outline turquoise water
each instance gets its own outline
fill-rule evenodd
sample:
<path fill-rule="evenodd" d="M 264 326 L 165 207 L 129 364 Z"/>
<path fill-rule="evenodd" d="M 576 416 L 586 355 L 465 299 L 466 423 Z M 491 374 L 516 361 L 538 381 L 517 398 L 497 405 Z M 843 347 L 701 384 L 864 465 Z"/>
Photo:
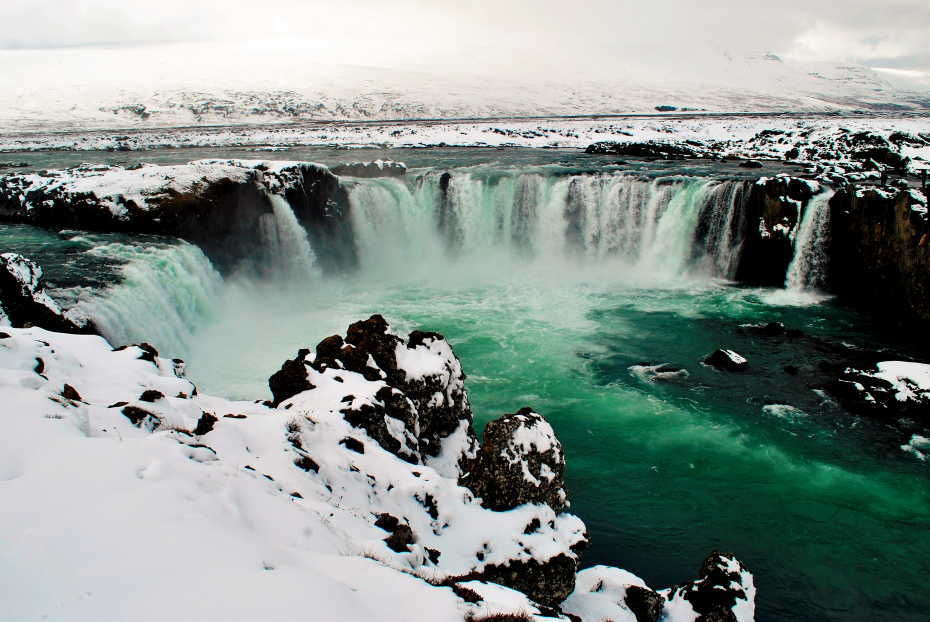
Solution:
<path fill-rule="evenodd" d="M 461 357 L 478 425 L 528 404 L 548 417 L 566 448 L 572 509 L 585 520 L 593 539 L 584 564 L 606 563 L 630 569 L 658 588 L 694 578 L 703 557 L 715 547 L 736 554 L 757 575 L 759 620 L 926 620 L 930 605 L 925 579 L 930 570 L 928 466 L 900 449 L 910 432 L 850 415 L 782 370 L 823 357 L 824 343 L 911 348 L 902 337 L 827 299 L 802 294 L 736 287 L 719 277 L 728 255 L 697 256 L 686 247 L 701 202 L 725 196 L 720 187 L 697 177 L 680 178 L 659 212 L 650 215 L 649 200 L 662 187 L 604 176 L 571 191 L 563 179 L 542 179 L 552 162 L 513 162 L 529 157 L 521 152 L 508 162 L 534 178 L 522 177 L 496 163 L 448 160 L 459 167 L 456 213 L 464 222 L 461 254 L 448 258 L 429 214 L 433 178 L 417 182 L 371 181 L 352 192 L 363 269 L 356 275 L 267 283 L 242 275 L 221 281 L 196 248 L 166 240 L 53 235 L 25 227 L 0 227 L 0 245 L 30 252 L 47 265 L 48 278 L 88 314 L 109 317 L 110 330 L 128 340 L 148 338 L 167 355 L 187 358 L 189 374 L 205 392 L 252 399 L 267 397 L 266 378 L 297 351 L 374 312 L 382 313 L 398 330 L 427 329 L 444 333 Z M 580 251 L 564 252 L 557 208 L 572 191 L 585 197 Z M 699 364 L 705 355 L 724 345 L 748 357 L 752 368 L 744 374 L 723 374 Z M 739 331 L 739 324 L 781 321 L 810 337 L 789 341 Z M 635 371 L 641 363 L 673 363 L 691 374 L 680 382 L 652 383 Z M 644 198 L 637 217 L 616 228 L 609 197 Z M 134 305 L 153 298 L 176 308 L 176 317 L 138 321 Z M 91 278 L 116 284 L 102 293 L 74 287 Z M 533 196 L 533 218 L 524 221 L 518 196 Z M 638 241 L 606 234 L 631 230 Z"/>

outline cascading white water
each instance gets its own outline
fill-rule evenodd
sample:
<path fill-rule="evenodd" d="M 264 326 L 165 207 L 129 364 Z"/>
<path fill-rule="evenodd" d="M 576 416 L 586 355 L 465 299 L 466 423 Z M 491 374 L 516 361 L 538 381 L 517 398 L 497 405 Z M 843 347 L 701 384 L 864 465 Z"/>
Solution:
<path fill-rule="evenodd" d="M 794 239 L 794 255 L 787 272 L 786 288 L 797 291 L 821 290 L 825 282 L 828 263 L 827 245 L 829 241 L 829 230 L 830 218 L 829 201 L 835 193 L 831 190 L 824 191 L 810 199 L 804 210 L 803 217 L 798 226 Z"/>
<path fill-rule="evenodd" d="M 742 182 L 673 178 L 650 180 L 619 174 L 551 176 L 536 174 L 501 174 L 494 176 L 458 172 L 444 181 L 436 173 L 428 173 L 411 185 L 396 179 L 367 180 L 350 188 L 352 222 L 363 272 L 368 270 L 400 272 L 456 262 L 499 270 L 503 261 L 536 261 L 561 265 L 570 257 L 590 264 L 608 261 L 624 265 L 628 271 L 668 279 L 690 272 L 726 278 L 732 277 L 738 260 L 741 241 L 743 186 Z"/>
<path fill-rule="evenodd" d="M 153 343 L 167 356 L 184 356 L 194 330 L 214 312 L 223 286 L 222 278 L 199 248 L 185 242 L 172 243 L 154 243 L 143 245 L 112 243 L 101 245 L 87 252 L 123 263 L 121 270 L 122 282 L 105 289 L 77 288 L 60 294 L 76 301 L 68 313 L 92 320 L 111 344 L 120 345 L 145 341 Z"/>
<path fill-rule="evenodd" d="M 263 242 L 263 253 L 268 259 L 272 276 L 276 278 L 298 282 L 307 280 L 318 275 L 315 255 L 309 242 L 306 231 L 300 223 L 286 199 L 282 195 L 268 194 L 273 211 L 261 217 L 259 225 Z"/>

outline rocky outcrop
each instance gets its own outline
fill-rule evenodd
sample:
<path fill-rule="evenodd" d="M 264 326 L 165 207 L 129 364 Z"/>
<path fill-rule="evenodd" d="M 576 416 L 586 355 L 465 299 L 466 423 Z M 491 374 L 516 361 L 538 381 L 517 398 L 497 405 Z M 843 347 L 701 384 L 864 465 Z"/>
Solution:
<path fill-rule="evenodd" d="M 736 270 L 736 280 L 749 285 L 779 287 L 784 285 L 787 271 L 794 253 L 792 234 L 800 221 L 805 206 L 818 190 L 820 186 L 815 182 L 793 177 L 760 178 L 751 188 L 745 207 L 746 218 L 748 225 L 742 247 L 739 264 Z"/>
<path fill-rule="evenodd" d="M 830 290 L 844 299 L 888 317 L 894 321 L 909 320 L 930 320 L 930 226 L 928 222 L 927 197 L 917 190 L 880 188 L 876 186 L 850 187 L 838 190 L 830 202 L 831 220 L 831 242 L 829 254 L 832 263 L 844 268 L 833 272 L 830 279 Z"/>
<path fill-rule="evenodd" d="M 567 496 L 564 486 L 565 462 L 561 444 L 556 437 L 551 425 L 540 415 L 529 408 L 523 408 L 516 413 L 506 415 L 489 423 L 486 427 L 480 450 L 470 473 L 464 478 L 464 482 L 482 501 L 483 506 L 496 511 L 505 511 L 526 503 L 545 503 L 558 512 L 567 506 Z"/>
<path fill-rule="evenodd" d="M 685 601 L 696 614 L 695 622 L 737 622 L 753 618 L 755 588 L 752 576 L 732 555 L 714 552 L 705 559 L 700 569 L 698 579 L 690 583 L 681 585 L 661 594 L 673 605 L 678 601 Z"/>
<path fill-rule="evenodd" d="M 880 361 L 872 365 L 846 368 L 836 371 L 836 376 L 824 384 L 824 389 L 851 413 L 876 417 L 891 423 L 903 421 L 911 425 L 916 424 L 925 428 L 930 427 L 930 365 L 905 361 Z"/>
<path fill-rule="evenodd" d="M 97 331 L 91 323 L 78 323 L 66 317 L 62 310 L 46 291 L 42 269 L 32 261 L 15 253 L 0 254 L 0 325 L 6 324 L 17 327 L 39 326 L 56 332 L 92 334 Z"/>
<path fill-rule="evenodd" d="M 384 177 L 403 178 L 406 174 L 407 168 L 404 163 L 387 160 L 377 160 L 372 162 L 358 162 L 344 163 L 329 167 L 333 174 L 340 176 L 345 176 L 363 178 L 379 178 Z"/>
<path fill-rule="evenodd" d="M 354 267 L 357 260 L 348 213 L 348 198 L 337 177 L 326 168 L 312 163 L 227 160 L 203 160 L 182 165 L 94 166 L 86 165 L 64 170 L 0 176 L 0 221 L 26 223 L 54 229 L 72 228 L 97 231 L 142 233 L 176 236 L 198 245 L 220 271 L 231 272 L 247 260 L 262 264 L 262 233 L 267 219 L 273 217 L 272 195 L 283 195 L 306 231 L 322 268 L 328 272 Z"/>
<path fill-rule="evenodd" d="M 704 360 L 704 364 L 724 371 L 737 372 L 745 371 L 749 366 L 748 360 L 738 353 L 732 350 L 723 349 L 719 349 L 708 355 Z"/>
<path fill-rule="evenodd" d="M 405 339 L 392 332 L 382 316 L 373 314 L 369 319 L 351 324 L 344 338 L 336 334 L 321 341 L 312 353 L 307 349 L 301 350 L 296 358 L 287 362 L 269 380 L 275 407 L 303 392 L 312 390 L 344 371 L 357 374 L 368 395 L 354 394 L 337 409 L 351 425 L 366 431 L 369 436 L 385 449 L 411 462 L 433 464 L 456 475 L 467 470 L 477 445 L 471 426 L 472 414 L 464 388 L 464 373 L 448 342 L 440 334 L 414 331 Z"/>
<path fill-rule="evenodd" d="M 350 325 L 345 336 L 335 335 L 322 340 L 313 351 L 302 349 L 296 358 L 286 362 L 270 380 L 275 406 L 286 409 L 334 390 L 340 394 L 331 398 L 332 410 L 383 449 L 412 464 L 425 464 L 458 481 L 488 510 L 502 512 L 529 505 L 541 508 L 554 518 L 567 507 L 564 479 L 565 462 L 562 447 L 546 419 L 527 408 L 493 421 L 486 426 L 483 445 L 479 448 L 472 426 L 472 414 L 464 387 L 464 372 L 449 343 L 438 333 L 414 331 L 405 338 L 393 332 L 380 314 Z M 487 551 L 479 551 L 468 577 L 500 583 L 524 592 L 539 604 L 556 605 L 572 591 L 580 551 L 587 542 L 583 534 L 575 534 L 567 547 L 556 547 L 541 557 L 493 559 Z M 379 526 L 392 533 L 390 544 L 408 550 L 417 536 L 400 517 L 379 517 Z M 555 526 L 555 519 L 539 516 L 523 529 L 526 538 L 541 537 Z M 422 497 L 424 510 L 435 520 L 442 513 L 433 494 Z M 442 547 L 433 548 L 442 560 Z"/>
<path fill-rule="evenodd" d="M 612 155 L 635 157 L 670 159 L 683 159 L 687 157 L 695 157 L 698 153 L 695 149 L 685 144 L 667 142 L 598 142 L 587 147 L 585 152 L 589 154 Z"/>

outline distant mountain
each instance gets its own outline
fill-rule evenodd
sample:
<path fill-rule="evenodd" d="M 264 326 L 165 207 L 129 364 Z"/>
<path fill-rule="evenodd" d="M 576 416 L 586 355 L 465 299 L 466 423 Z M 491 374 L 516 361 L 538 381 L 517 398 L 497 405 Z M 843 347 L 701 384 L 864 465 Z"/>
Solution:
<path fill-rule="evenodd" d="M 425 65 L 403 69 L 341 65 L 315 65 L 290 58 L 293 68 L 261 60 L 244 63 L 233 78 L 208 81 L 170 72 L 149 83 L 130 74 L 132 65 L 115 72 L 112 80 L 72 78 L 92 61 L 91 57 L 69 56 L 64 63 L 46 61 L 53 69 L 20 65 L 17 79 L 0 75 L 0 132 L 64 129 L 111 129 L 199 125 L 272 123 L 323 120 L 365 120 L 540 116 L 697 111 L 720 112 L 796 112 L 930 110 L 930 83 L 905 80 L 858 65 L 804 64 L 785 61 L 772 53 L 742 58 L 722 52 L 702 60 L 699 74 L 669 58 L 650 69 L 648 59 L 619 69 L 614 77 L 602 68 L 596 76 L 583 66 L 573 73 L 562 68 L 551 76 L 539 71 L 482 72 Z M 143 77 L 145 61 L 139 61 Z"/>

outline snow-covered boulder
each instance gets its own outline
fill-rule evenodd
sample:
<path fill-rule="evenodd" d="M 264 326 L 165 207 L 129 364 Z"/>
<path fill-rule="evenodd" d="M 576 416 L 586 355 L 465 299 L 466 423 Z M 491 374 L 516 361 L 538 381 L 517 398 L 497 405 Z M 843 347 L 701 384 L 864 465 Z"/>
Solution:
<path fill-rule="evenodd" d="M 923 363 L 900 361 L 882 361 L 867 369 L 846 368 L 838 378 L 827 384 L 826 389 L 832 395 L 847 409 L 856 413 L 896 419 L 908 417 L 913 418 L 925 424 L 930 424 L 930 365 Z"/>
<path fill-rule="evenodd" d="M 41 267 L 26 257 L 13 253 L 0 254 L 0 325 L 8 325 L 19 327 L 34 325 L 61 332 L 76 333 L 95 333 L 93 326 L 87 323 L 78 323 L 66 317 L 60 307 L 48 294 L 46 290 Z"/>
<path fill-rule="evenodd" d="M 565 463 L 562 447 L 551 426 L 542 416 L 528 408 L 523 408 L 516 413 L 506 415 L 489 423 L 486 427 L 477 460 L 465 481 L 481 500 L 484 506 L 497 511 L 505 511 L 526 503 L 545 503 L 558 512 L 567 506 L 567 497 L 564 487 L 564 475 Z"/>
<path fill-rule="evenodd" d="M 703 562 L 697 580 L 669 590 L 663 590 L 659 592 L 666 600 L 665 611 L 668 620 L 688 619 L 697 622 L 750 622 L 754 619 L 756 590 L 753 577 L 733 555 L 714 552 Z"/>
<path fill-rule="evenodd" d="M 369 319 L 350 324 L 345 337 L 335 335 L 320 341 L 313 354 L 307 349 L 302 350 L 268 380 L 276 406 L 304 392 L 331 396 L 332 410 L 341 414 L 352 426 L 362 429 L 385 449 L 411 462 L 429 464 L 448 477 L 459 477 L 474 455 L 477 443 L 471 427 L 472 415 L 464 387 L 465 377 L 458 360 L 447 341 L 437 333 L 414 331 L 405 339 L 394 333 L 381 315 L 373 315 Z"/>

